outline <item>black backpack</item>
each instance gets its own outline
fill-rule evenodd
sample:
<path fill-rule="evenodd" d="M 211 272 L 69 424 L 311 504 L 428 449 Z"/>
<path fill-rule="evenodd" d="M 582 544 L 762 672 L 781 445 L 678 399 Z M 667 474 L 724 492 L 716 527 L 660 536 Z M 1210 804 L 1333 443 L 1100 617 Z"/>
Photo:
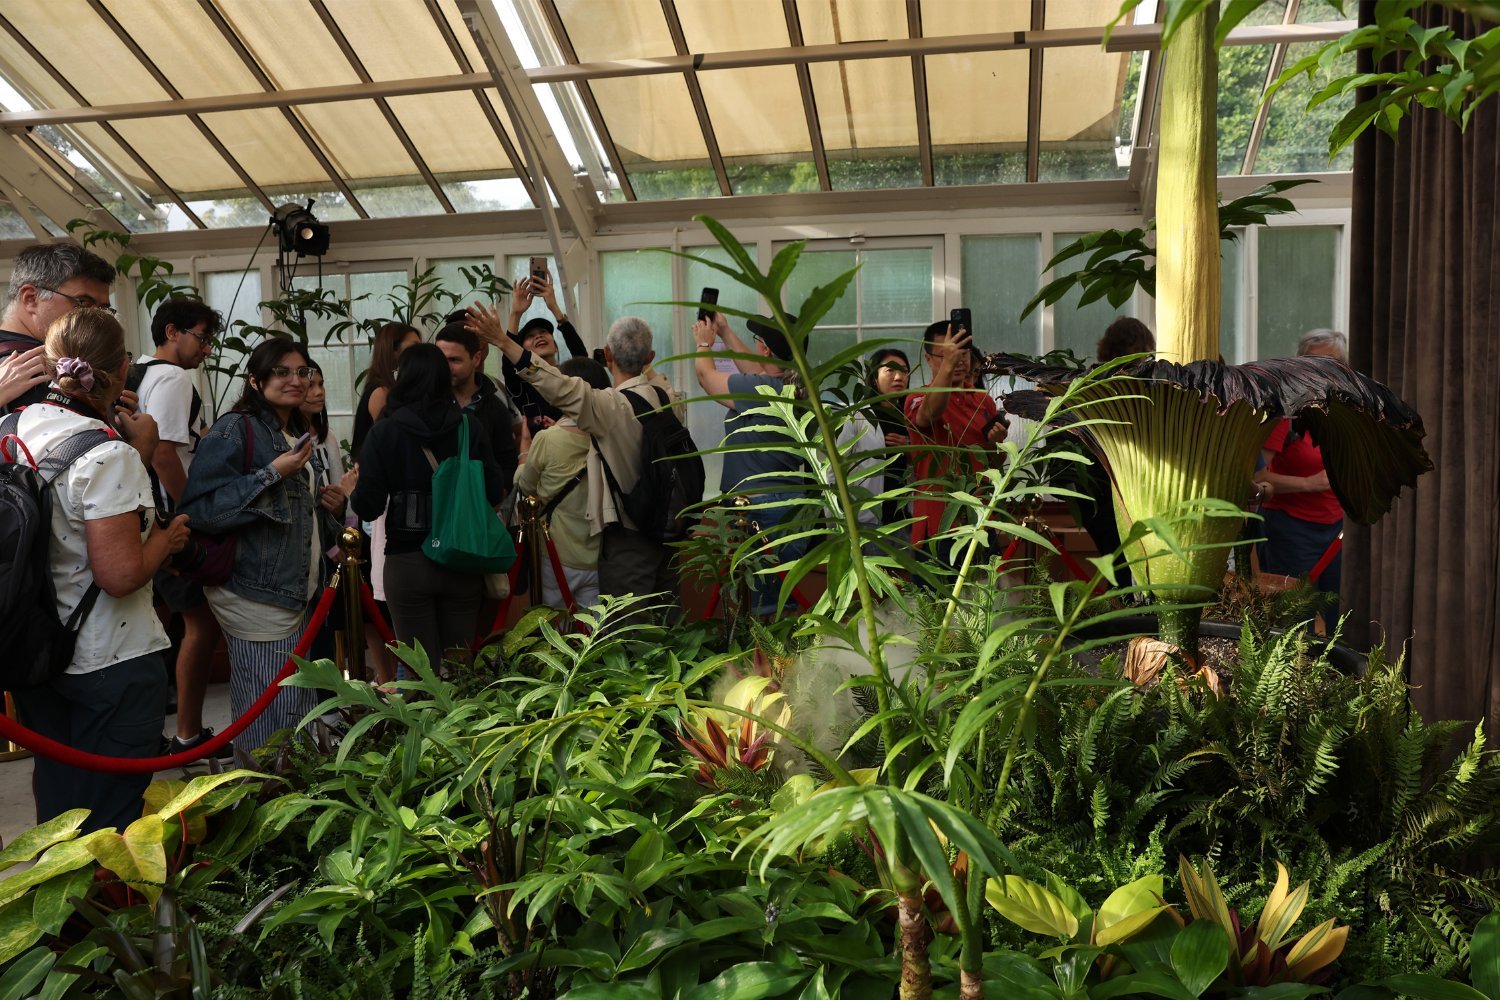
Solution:
<path fill-rule="evenodd" d="M 13 413 L 0 420 L 0 649 L 7 651 L 0 674 L 0 688 L 15 690 L 38 685 L 65 671 L 73 656 L 78 628 L 93 608 L 101 589 L 93 582 L 66 623 L 58 620 L 48 545 L 51 537 L 52 482 L 74 463 L 113 436 L 103 429 L 79 431 L 58 446 L 34 470 L 27 460 L 27 454 L 15 432 L 21 414 Z"/>
<path fill-rule="evenodd" d="M 600 451 L 599 455 L 609 487 L 617 498 L 622 510 L 646 537 L 661 543 L 682 541 L 698 518 L 685 512 L 702 501 L 705 487 L 704 465 L 692 436 L 675 414 L 666 393 L 658 387 L 653 387 L 661 400 L 658 408 L 633 391 L 624 391 L 641 426 L 640 475 L 632 491 L 623 491 Z"/>

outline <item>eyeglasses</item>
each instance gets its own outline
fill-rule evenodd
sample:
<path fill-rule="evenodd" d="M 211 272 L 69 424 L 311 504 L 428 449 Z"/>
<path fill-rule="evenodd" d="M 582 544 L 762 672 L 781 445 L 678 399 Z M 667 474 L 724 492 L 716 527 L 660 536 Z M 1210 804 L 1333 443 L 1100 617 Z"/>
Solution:
<path fill-rule="evenodd" d="M 72 302 L 79 308 L 97 308 L 113 315 L 117 313 L 116 308 L 107 303 L 96 302 L 92 297 L 85 295 L 72 295 L 47 286 L 35 285 L 38 290 L 45 291 L 62 297 Z"/>
<path fill-rule="evenodd" d="M 212 349 L 216 342 L 214 337 L 210 334 L 191 329 L 180 331 L 186 335 L 191 336 L 197 340 L 202 348 Z"/>
<path fill-rule="evenodd" d="M 285 366 L 276 366 L 269 369 L 270 377 L 285 379 L 295 374 L 298 379 L 305 381 L 309 380 L 316 370 L 308 366 L 293 368 Z"/>

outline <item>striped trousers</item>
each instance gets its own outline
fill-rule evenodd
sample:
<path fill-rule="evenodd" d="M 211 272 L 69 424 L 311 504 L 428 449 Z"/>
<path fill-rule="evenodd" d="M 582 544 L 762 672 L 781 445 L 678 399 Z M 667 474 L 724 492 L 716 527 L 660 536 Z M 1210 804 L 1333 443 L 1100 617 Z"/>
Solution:
<path fill-rule="evenodd" d="M 237 719 L 246 712 L 281 670 L 298 641 L 306 621 L 286 638 L 267 641 L 250 641 L 226 635 L 230 665 L 230 697 L 232 714 Z M 246 753 L 264 746 L 276 731 L 296 726 L 304 716 L 323 700 L 323 694 L 316 690 L 283 686 L 267 710 L 233 741 L 235 748 Z"/>

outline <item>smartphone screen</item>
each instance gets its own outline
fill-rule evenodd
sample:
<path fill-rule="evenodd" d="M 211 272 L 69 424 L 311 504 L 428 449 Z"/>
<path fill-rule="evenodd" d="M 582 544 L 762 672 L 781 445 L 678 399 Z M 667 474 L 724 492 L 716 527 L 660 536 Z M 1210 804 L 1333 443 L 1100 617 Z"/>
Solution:
<path fill-rule="evenodd" d="M 956 308 L 950 311 L 950 324 L 956 334 L 960 328 L 972 333 L 973 329 L 971 314 L 971 310 L 967 308 Z"/>
<path fill-rule="evenodd" d="M 719 295 L 719 289 L 710 287 L 705 287 L 701 290 L 699 301 L 703 303 L 708 303 L 717 304 Z M 700 321 L 708 320 L 716 314 L 714 311 L 699 308 L 697 318 Z"/>

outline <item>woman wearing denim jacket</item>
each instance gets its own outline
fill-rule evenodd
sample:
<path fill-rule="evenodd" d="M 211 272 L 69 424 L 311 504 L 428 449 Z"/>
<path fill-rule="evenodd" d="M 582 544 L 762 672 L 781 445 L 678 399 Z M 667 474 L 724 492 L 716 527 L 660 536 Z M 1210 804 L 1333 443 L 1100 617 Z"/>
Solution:
<path fill-rule="evenodd" d="M 208 534 L 231 534 L 237 539 L 232 574 L 226 585 L 204 589 L 228 643 L 231 672 L 231 708 L 236 719 L 244 713 L 278 673 L 303 632 L 310 600 L 321 589 L 322 552 L 336 540 L 346 498 L 337 486 L 325 486 L 315 495 L 309 460 L 314 447 L 301 407 L 311 372 L 305 348 L 288 340 L 271 339 L 256 347 L 246 363 L 246 387 L 238 403 L 201 438 L 179 510 L 190 515 L 193 527 Z M 294 725 L 321 700 L 314 690 L 287 687 L 236 741 L 236 749 L 246 753 L 265 745 L 274 732 Z"/>

